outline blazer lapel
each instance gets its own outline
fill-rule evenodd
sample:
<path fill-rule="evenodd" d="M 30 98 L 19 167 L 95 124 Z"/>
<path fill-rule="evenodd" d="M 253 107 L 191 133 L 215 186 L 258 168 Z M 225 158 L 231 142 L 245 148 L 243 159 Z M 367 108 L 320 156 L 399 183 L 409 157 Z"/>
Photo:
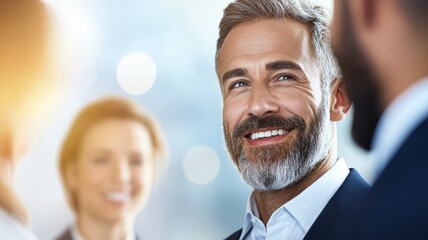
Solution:
<path fill-rule="evenodd" d="M 359 203 L 358 199 L 367 193 L 370 187 L 366 181 L 361 177 L 355 169 L 351 169 L 349 174 L 341 186 L 329 201 L 308 232 L 303 240 L 334 239 L 339 239 L 341 235 L 342 237 L 344 224 L 349 221 L 352 214 L 356 209 Z"/>

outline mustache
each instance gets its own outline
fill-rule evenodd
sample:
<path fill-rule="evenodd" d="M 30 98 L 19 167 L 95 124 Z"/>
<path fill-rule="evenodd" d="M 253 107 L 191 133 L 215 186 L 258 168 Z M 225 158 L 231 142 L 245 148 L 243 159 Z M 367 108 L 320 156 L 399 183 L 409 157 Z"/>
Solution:
<path fill-rule="evenodd" d="M 303 133 L 306 129 L 306 124 L 302 118 L 298 116 L 293 116 L 285 118 L 275 115 L 270 115 L 263 117 L 259 117 L 252 115 L 251 116 L 237 125 L 233 131 L 232 135 L 235 139 L 246 135 L 258 129 L 265 128 L 282 128 L 287 130 L 292 129 L 297 129 Z"/>

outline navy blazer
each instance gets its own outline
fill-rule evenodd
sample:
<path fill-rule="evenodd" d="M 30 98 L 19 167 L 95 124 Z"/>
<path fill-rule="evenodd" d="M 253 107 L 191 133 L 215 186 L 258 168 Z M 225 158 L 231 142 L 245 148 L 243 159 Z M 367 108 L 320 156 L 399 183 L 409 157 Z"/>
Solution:
<path fill-rule="evenodd" d="M 362 239 L 366 240 L 377 239 L 428 239 L 428 175 L 427 171 L 428 167 L 428 118 L 426 118 L 410 135 L 386 167 L 375 183 L 367 198 L 349 228 L 347 239 Z"/>
<path fill-rule="evenodd" d="M 337 236 L 332 237 L 331 234 L 335 234 L 338 226 L 349 220 L 347 219 L 352 216 L 358 203 L 358 199 L 367 193 L 370 188 L 368 184 L 359 174 L 355 169 L 350 169 L 350 172 L 343 183 L 333 196 L 329 201 L 311 227 L 303 240 L 320 240 L 337 238 Z M 238 240 L 243 230 L 241 229 L 225 239 L 228 240 Z M 283 237 L 286 239 L 287 235 Z"/>

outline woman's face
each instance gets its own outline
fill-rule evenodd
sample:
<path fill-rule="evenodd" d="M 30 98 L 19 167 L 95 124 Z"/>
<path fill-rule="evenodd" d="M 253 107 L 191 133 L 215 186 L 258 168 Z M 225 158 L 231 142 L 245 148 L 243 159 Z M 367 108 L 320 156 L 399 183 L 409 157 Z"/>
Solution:
<path fill-rule="evenodd" d="M 134 120 L 110 119 L 95 124 L 83 137 L 80 152 L 75 166 L 70 173 L 70 183 L 76 197 L 78 214 L 104 221 L 111 222 L 134 218 L 148 197 L 153 182 L 154 172 L 153 146 L 148 132 L 142 124 Z"/>

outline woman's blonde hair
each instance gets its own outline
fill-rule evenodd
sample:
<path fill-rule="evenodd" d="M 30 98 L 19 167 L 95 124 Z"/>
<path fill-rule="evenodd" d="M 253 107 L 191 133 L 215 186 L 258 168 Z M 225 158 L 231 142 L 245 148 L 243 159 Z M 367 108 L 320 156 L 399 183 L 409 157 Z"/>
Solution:
<path fill-rule="evenodd" d="M 49 13 L 45 6 L 38 0 L 1 0 L 0 5 L 0 124 L 0 161 L 5 161 L 1 164 L 9 164 L 15 166 L 16 162 L 5 162 L 8 161 L 15 161 L 15 144 L 16 126 L 16 122 L 31 118 L 30 113 L 31 106 L 38 98 L 44 95 L 39 93 L 46 88 L 48 84 L 44 77 L 47 70 L 49 55 L 47 51 L 50 25 L 49 22 Z M 0 179 L 0 208 L 22 223 L 27 224 L 27 215 L 24 207 L 8 184 Z"/>
<path fill-rule="evenodd" d="M 64 140 L 60 154 L 60 161 L 59 166 L 62 180 L 69 205 L 76 212 L 78 208 L 76 199 L 71 189 L 70 184 L 67 179 L 67 174 L 69 174 L 69 170 L 78 158 L 82 142 L 87 132 L 96 124 L 102 121 L 110 119 L 127 119 L 134 120 L 140 123 L 149 133 L 153 149 L 155 172 L 156 177 L 165 167 L 167 162 L 168 156 L 167 146 L 161 129 L 155 119 L 146 112 L 142 111 L 137 105 L 125 99 L 116 97 L 110 97 L 95 102 L 89 105 L 80 112 L 76 118 Z"/>

